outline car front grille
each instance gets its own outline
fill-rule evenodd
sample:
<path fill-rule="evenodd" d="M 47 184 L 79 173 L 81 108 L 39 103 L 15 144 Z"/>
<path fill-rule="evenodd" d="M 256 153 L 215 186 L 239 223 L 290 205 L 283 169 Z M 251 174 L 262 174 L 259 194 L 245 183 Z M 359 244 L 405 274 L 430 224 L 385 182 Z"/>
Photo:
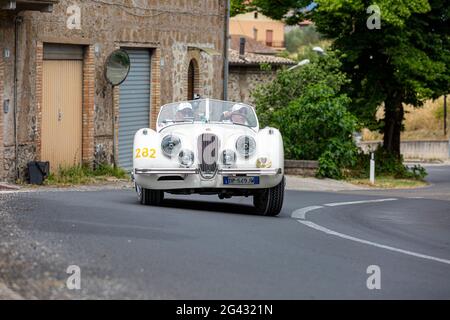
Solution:
<path fill-rule="evenodd" d="M 206 133 L 199 136 L 198 141 L 198 155 L 201 175 L 205 178 L 211 179 L 215 176 L 218 167 L 217 164 L 219 156 L 219 140 L 217 136 L 213 134 Z"/>

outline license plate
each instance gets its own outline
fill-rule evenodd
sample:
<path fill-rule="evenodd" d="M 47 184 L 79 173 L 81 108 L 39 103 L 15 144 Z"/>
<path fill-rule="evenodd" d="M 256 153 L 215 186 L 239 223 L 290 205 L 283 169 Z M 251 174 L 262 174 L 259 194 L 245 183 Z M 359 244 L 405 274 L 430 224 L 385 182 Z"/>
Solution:
<path fill-rule="evenodd" d="M 224 185 L 259 185 L 260 183 L 260 178 L 258 177 L 223 177 Z"/>

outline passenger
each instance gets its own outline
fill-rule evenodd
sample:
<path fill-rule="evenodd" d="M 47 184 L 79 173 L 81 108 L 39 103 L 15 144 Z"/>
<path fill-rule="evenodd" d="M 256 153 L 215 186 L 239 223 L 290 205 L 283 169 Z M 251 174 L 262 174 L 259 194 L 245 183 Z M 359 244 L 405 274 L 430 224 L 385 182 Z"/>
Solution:
<path fill-rule="evenodd" d="M 182 102 L 184 103 L 180 103 L 177 107 L 177 112 L 175 117 L 176 121 L 181 121 L 179 122 L 190 120 L 192 120 L 194 116 L 193 112 L 193 108 L 191 104 L 187 102 Z"/>

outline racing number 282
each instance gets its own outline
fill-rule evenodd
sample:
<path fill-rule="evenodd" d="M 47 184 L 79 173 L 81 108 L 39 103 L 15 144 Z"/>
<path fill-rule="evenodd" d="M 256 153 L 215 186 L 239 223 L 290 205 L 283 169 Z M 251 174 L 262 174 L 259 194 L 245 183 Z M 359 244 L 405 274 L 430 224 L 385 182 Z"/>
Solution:
<path fill-rule="evenodd" d="M 137 149 L 136 150 L 136 159 L 142 158 L 146 158 L 155 159 L 156 157 L 156 149 L 151 149 L 145 148 L 141 149 L 139 148 Z"/>

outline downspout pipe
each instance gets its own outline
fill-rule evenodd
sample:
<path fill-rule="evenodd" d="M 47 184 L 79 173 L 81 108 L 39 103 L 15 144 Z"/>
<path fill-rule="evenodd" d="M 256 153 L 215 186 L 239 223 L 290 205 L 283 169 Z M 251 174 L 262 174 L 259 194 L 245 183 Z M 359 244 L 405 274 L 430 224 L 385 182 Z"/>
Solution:
<path fill-rule="evenodd" d="M 230 27 L 230 18 L 231 4 L 231 0 L 226 0 L 225 26 L 224 35 L 224 69 L 223 93 L 223 94 L 225 102 L 226 101 L 228 100 L 228 89 L 229 69 L 229 62 L 228 58 L 229 44 L 230 35 L 229 31 Z"/>
<path fill-rule="evenodd" d="M 15 40 L 14 49 L 14 70 L 13 72 L 14 84 L 13 101 L 14 99 L 13 110 L 13 125 L 14 137 L 15 159 L 15 176 L 16 180 L 19 179 L 19 172 L 18 141 L 17 119 L 18 111 L 18 66 L 19 44 L 19 28 L 23 21 L 23 16 L 16 16 L 14 19 L 14 42 Z"/>

